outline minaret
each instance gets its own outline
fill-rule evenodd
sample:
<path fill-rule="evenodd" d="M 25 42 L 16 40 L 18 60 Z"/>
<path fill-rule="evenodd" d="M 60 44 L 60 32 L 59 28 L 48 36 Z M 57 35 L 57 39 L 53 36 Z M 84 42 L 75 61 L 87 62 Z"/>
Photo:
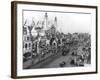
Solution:
<path fill-rule="evenodd" d="M 48 21 L 48 15 L 46 11 L 45 16 L 45 23 L 47 29 L 48 27 L 48 23 L 47 25 Z"/>
<path fill-rule="evenodd" d="M 57 30 L 57 17 L 55 17 L 54 23 Z"/>

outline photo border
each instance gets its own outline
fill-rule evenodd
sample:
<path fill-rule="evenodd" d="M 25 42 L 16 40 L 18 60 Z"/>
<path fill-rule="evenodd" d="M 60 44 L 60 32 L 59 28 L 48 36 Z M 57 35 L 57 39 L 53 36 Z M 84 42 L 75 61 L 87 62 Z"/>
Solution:
<path fill-rule="evenodd" d="M 80 5 L 66 4 L 51 3 L 46 3 L 36 2 L 32 2 L 18 1 L 12 1 L 11 4 L 11 77 L 16 79 L 19 78 L 30 78 L 35 77 L 33 78 L 38 77 L 46 77 L 55 76 L 59 76 L 74 75 L 89 74 L 93 74 L 98 72 L 98 64 L 97 66 L 98 62 L 98 53 L 97 55 L 98 48 L 98 44 L 97 46 L 98 42 L 98 7 L 96 6 Z M 29 4 L 33 5 L 31 4 L 38 5 L 42 5 L 53 6 L 68 7 L 75 7 L 79 8 L 77 7 L 82 8 L 91 8 L 96 9 L 96 23 L 95 21 L 96 25 L 95 24 L 96 28 L 96 71 L 92 72 L 88 72 L 74 73 L 70 73 L 56 74 L 43 75 L 39 75 L 27 76 L 17 76 L 17 4 L 26 4 L 31 5 Z"/>

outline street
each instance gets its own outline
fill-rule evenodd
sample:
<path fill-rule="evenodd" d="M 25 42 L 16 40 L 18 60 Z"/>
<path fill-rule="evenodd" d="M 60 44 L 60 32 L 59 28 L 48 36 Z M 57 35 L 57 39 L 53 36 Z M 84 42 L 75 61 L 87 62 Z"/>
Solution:
<path fill-rule="evenodd" d="M 51 56 L 46 59 L 45 60 L 41 62 L 31 66 L 30 68 L 29 66 L 29 69 L 40 68 L 55 68 L 60 67 L 60 62 L 61 64 L 64 60 L 65 64 L 64 67 L 70 67 L 74 66 L 70 64 L 71 58 L 71 56 L 69 52 L 68 54 L 64 56 L 60 55 L 61 56 L 55 55 L 57 56 Z"/>

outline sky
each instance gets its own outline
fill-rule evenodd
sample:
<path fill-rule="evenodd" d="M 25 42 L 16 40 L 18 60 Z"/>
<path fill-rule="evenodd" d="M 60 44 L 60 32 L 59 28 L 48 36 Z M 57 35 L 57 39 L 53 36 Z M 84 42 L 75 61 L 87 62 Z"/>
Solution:
<path fill-rule="evenodd" d="M 90 33 L 91 35 L 91 14 L 76 13 L 64 12 L 47 12 L 48 16 L 48 20 L 51 21 L 53 21 L 56 15 L 57 19 L 57 30 L 62 32 L 65 33 L 76 33 L 74 32 L 83 33 Z M 44 18 L 45 12 L 43 11 L 44 12 L 36 11 L 23 11 L 23 22 L 24 24 L 27 19 L 27 23 L 25 24 L 30 25 L 32 22 L 33 19 L 36 23 L 38 20 L 44 20 Z"/>

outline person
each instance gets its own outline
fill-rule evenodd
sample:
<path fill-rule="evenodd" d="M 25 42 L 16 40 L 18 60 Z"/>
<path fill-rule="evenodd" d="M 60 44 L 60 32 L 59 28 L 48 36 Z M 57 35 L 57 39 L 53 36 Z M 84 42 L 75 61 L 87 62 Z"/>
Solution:
<path fill-rule="evenodd" d="M 50 40 L 50 44 L 52 47 L 53 40 L 54 42 L 55 38 L 51 38 Z"/>

